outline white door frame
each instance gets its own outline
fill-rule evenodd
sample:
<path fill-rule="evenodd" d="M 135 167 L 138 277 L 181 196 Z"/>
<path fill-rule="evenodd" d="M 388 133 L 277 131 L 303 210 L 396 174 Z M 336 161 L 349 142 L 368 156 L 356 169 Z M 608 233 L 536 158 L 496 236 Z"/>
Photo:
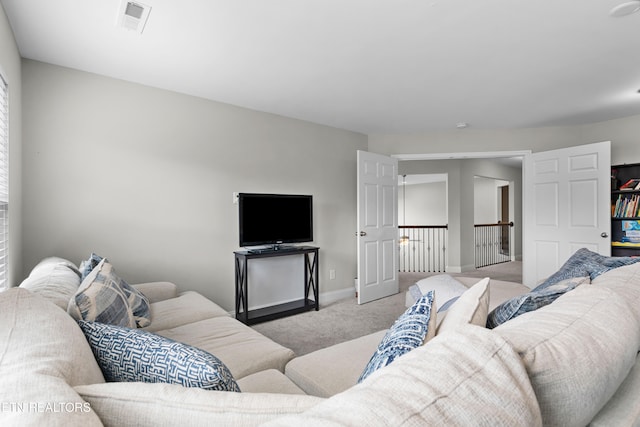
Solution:
<path fill-rule="evenodd" d="M 499 158 L 505 158 L 531 155 L 532 150 L 515 150 L 513 151 L 497 151 L 475 152 L 443 153 L 406 154 L 393 154 L 389 157 L 397 158 L 399 161 L 420 160 L 464 159 L 471 159 L 486 158 L 490 159 Z"/>
<path fill-rule="evenodd" d="M 515 150 L 511 151 L 494 151 L 472 152 L 441 153 L 405 154 L 393 154 L 389 156 L 397 159 L 400 161 L 423 160 L 450 160 L 479 159 L 495 159 L 499 158 L 524 157 L 530 156 L 532 154 L 532 150 Z M 515 203 L 515 197 L 510 193 L 510 203 Z M 524 167 L 521 173 L 522 182 L 524 179 Z M 523 220 L 524 221 L 525 212 L 522 210 Z M 460 273 L 462 271 L 451 271 Z M 515 253 L 513 258 L 515 260 Z"/>

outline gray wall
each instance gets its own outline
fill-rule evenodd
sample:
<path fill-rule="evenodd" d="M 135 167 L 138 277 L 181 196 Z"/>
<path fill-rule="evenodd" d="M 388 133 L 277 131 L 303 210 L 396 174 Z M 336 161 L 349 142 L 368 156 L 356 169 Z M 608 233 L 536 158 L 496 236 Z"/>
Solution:
<path fill-rule="evenodd" d="M 447 224 L 447 220 L 446 191 L 447 185 L 446 181 L 408 185 L 406 187 L 406 225 L 443 225 Z M 403 226 L 404 218 L 403 191 L 401 186 L 398 191 L 399 199 L 399 223 Z"/>
<path fill-rule="evenodd" d="M 232 192 L 259 192 L 313 194 L 314 200 L 315 244 L 320 247 L 321 293 L 352 291 L 356 271 L 356 151 L 368 148 L 365 135 L 236 107 L 25 59 L 23 63 L 24 149 L 24 274 L 44 256 L 59 255 L 78 262 L 94 251 L 109 258 L 120 275 L 131 283 L 158 280 L 175 281 L 181 288 L 197 290 L 229 310 L 234 310 L 234 262 L 232 252 L 238 249 L 237 205 L 233 203 Z M 329 269 L 336 270 L 336 280 L 329 280 Z"/>
<path fill-rule="evenodd" d="M 492 224 L 498 222 L 501 214 L 500 209 L 500 199 L 498 194 L 500 185 L 509 185 L 503 181 L 477 176 L 474 179 L 474 223 L 479 224 Z"/>
<path fill-rule="evenodd" d="M 9 234 L 8 285 L 13 286 L 19 284 L 22 278 L 22 167 L 22 101 L 21 60 L 13 34 L 3 9 L 0 4 L 0 73 L 7 82 L 9 90 L 9 151 L 10 155 L 9 174 Z"/>

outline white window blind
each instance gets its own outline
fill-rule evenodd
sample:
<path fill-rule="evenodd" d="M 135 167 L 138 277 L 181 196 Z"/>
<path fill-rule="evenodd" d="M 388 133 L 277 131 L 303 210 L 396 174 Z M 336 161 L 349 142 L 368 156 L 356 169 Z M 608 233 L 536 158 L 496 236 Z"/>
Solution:
<path fill-rule="evenodd" d="M 9 235 L 8 231 L 9 191 L 9 162 L 8 158 L 9 138 L 9 124 L 8 85 L 0 74 L 0 290 L 5 289 L 8 285 L 8 241 Z"/>

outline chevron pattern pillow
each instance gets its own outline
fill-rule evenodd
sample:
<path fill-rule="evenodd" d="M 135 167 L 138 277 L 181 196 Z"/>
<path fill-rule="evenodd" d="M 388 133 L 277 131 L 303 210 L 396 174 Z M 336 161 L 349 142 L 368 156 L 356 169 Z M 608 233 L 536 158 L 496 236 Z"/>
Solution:
<path fill-rule="evenodd" d="M 179 384 L 186 387 L 195 387 L 212 390 L 240 392 L 239 387 L 226 365 L 215 356 L 203 350 L 142 330 L 79 320 L 78 324 L 84 333 L 107 382 L 139 382 Z"/>
<path fill-rule="evenodd" d="M 435 335 L 436 318 L 435 305 L 435 291 L 431 290 L 426 293 L 399 317 L 383 338 L 357 382 L 360 383 L 367 377 L 377 370 L 389 364 L 397 358 L 424 344 L 427 340 Z"/>

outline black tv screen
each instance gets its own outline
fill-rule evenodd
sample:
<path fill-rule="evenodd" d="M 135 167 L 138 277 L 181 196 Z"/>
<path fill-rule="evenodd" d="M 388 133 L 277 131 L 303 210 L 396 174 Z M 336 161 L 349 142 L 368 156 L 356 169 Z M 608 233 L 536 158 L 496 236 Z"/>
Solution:
<path fill-rule="evenodd" d="M 313 234 L 312 195 L 307 195 L 240 193 L 238 197 L 239 209 L 239 242 L 241 247 L 273 244 L 309 242 L 313 241 Z"/>

